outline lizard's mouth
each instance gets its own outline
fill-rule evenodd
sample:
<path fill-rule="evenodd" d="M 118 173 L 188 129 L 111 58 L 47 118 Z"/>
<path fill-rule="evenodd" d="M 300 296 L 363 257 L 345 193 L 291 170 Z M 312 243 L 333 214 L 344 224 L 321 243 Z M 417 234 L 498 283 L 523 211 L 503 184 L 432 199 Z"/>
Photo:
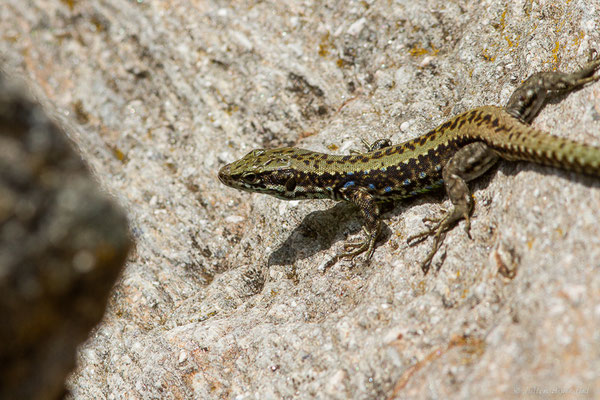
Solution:
<path fill-rule="evenodd" d="M 220 181 L 224 184 L 228 186 L 231 186 L 231 181 L 230 168 L 231 164 L 227 164 L 220 169 L 218 173 L 218 177 Z"/>

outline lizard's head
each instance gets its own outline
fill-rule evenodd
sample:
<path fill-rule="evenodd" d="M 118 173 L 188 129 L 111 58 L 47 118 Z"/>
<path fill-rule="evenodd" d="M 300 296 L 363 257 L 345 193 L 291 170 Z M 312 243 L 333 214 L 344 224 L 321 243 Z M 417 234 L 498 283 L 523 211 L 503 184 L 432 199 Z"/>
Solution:
<path fill-rule="evenodd" d="M 261 149 L 253 150 L 242 158 L 221 168 L 218 174 L 219 180 L 226 185 L 238 189 L 250 192 L 266 193 L 282 199 L 292 199 L 301 198 L 298 192 L 296 171 L 293 167 L 301 156 L 302 150 L 291 148 L 281 148 L 277 149 Z"/>

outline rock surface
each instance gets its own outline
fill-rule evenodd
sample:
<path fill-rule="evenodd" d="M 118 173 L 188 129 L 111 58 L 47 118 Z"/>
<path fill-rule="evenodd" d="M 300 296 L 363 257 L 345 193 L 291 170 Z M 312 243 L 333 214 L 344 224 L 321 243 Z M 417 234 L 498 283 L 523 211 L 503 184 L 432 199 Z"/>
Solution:
<path fill-rule="evenodd" d="M 64 381 L 74 367 L 77 347 L 86 339 L 90 331 L 102 318 L 111 289 L 120 272 L 131 244 L 125 215 L 98 187 L 80 157 L 71 146 L 61 130 L 45 115 L 41 107 L 34 103 L 6 77 L 0 74 L 0 316 L 0 399 L 60 399 L 64 392 Z"/>
<path fill-rule="evenodd" d="M 456 114 L 482 104 L 503 104 L 522 80 L 539 70 L 573 70 L 585 62 L 591 49 L 600 49 L 600 2 L 583 0 L 329 2 L 297 1 L 124 1 L 82 2 L 51 0 L 28 2 L 7 0 L 1 14 L 0 60 L 6 69 L 24 75 L 45 105 L 76 125 L 71 135 L 105 187 L 117 195 L 129 210 L 138 250 L 114 291 L 105 320 L 79 352 L 78 368 L 67 384 L 76 399 L 151 398 L 359 398 L 535 398 L 556 393 L 573 398 L 592 398 L 600 394 L 600 279 L 600 180 L 533 165 L 501 163 L 497 170 L 472 185 L 476 202 L 470 240 L 460 226 L 450 233 L 428 276 L 423 276 L 416 261 L 426 256 L 430 242 L 408 248 L 405 238 L 423 229 L 422 217 L 438 215 L 448 200 L 433 196 L 397 205 L 386 217 L 385 242 L 378 247 L 370 264 L 342 261 L 324 272 L 319 269 L 341 248 L 344 241 L 359 234 L 361 221 L 351 207 L 326 201 L 284 202 L 270 197 L 240 193 L 218 184 L 217 169 L 255 148 L 288 145 L 339 153 L 362 149 L 361 141 L 389 137 L 396 143 L 419 135 Z M 600 87 L 598 83 L 545 107 L 534 126 L 580 141 L 600 146 Z"/>

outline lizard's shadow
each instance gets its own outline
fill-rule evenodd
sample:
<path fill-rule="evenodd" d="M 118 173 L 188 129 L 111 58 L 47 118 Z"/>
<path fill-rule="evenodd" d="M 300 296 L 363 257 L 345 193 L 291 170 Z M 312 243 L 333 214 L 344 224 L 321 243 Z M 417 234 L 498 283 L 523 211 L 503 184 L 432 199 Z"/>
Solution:
<path fill-rule="evenodd" d="M 293 265 L 297 260 L 308 258 L 321 251 L 330 249 L 337 241 L 347 241 L 344 232 L 359 233 L 363 223 L 362 218 L 357 207 L 347 202 L 339 202 L 329 209 L 311 212 L 301 222 L 269 257 L 268 266 L 277 265 Z M 533 170 L 544 175 L 559 175 L 566 179 L 579 183 L 587 187 L 595 187 L 600 188 L 600 184 L 595 177 L 525 162 L 500 162 L 498 166 L 492 168 L 481 177 L 469 184 L 472 193 L 488 186 L 495 174 L 499 171 L 508 176 L 515 176 L 521 171 Z M 377 242 L 377 247 L 387 242 L 392 232 L 384 221 L 392 216 L 398 216 L 408 208 L 418 204 L 437 203 L 443 202 L 447 197 L 443 189 L 416 198 L 380 204 L 382 215 L 382 231 Z"/>
<path fill-rule="evenodd" d="M 269 256 L 268 266 L 277 265 L 291 265 L 299 259 L 309 258 L 318 252 L 329 249 L 338 241 L 346 241 L 345 232 L 353 234 L 360 233 L 363 221 L 358 208 L 349 202 L 339 202 L 329 209 L 311 212 L 302 221 L 290 234 L 286 240 Z M 385 222 L 389 217 L 401 214 L 406 208 L 416 204 L 430 203 L 439 203 L 444 197 L 444 191 L 439 191 L 423 197 L 410 200 L 382 203 L 380 207 L 382 214 L 382 229 L 376 247 L 387 242 L 392 233 Z M 363 239 L 361 234 L 356 240 Z"/>
<path fill-rule="evenodd" d="M 294 228 L 285 241 L 269 256 L 268 265 L 291 265 L 299 259 L 308 258 L 320 251 L 330 248 L 335 241 L 341 239 L 340 232 L 344 231 L 352 223 L 358 227 L 360 223 L 358 209 L 352 204 L 345 202 L 339 202 L 331 208 L 312 212 L 307 215 L 298 226 Z"/>

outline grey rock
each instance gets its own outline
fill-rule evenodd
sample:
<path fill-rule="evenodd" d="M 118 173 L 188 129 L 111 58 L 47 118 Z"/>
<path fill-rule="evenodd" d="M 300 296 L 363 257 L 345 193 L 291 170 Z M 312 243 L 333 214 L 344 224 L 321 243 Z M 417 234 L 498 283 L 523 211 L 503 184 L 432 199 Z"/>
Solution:
<path fill-rule="evenodd" d="M 361 139 L 390 138 L 395 143 L 416 137 L 466 109 L 487 104 L 502 105 L 521 81 L 537 70 L 574 70 L 586 60 L 590 49 L 600 49 L 600 3 L 596 0 L 546 1 L 461 1 L 419 0 L 330 2 L 297 0 L 173 2 L 105 0 L 98 2 L 4 0 L 0 20 L 4 40 L 0 40 L 0 56 L 7 68 L 25 76 L 46 108 L 75 126 L 69 132 L 101 183 L 128 208 L 137 248 L 114 290 L 105 319 L 79 353 L 77 371 L 67 380 L 74 399 L 117 399 L 424 398 L 514 398 L 554 390 L 590 396 L 600 394 L 599 297 L 600 279 L 600 193 L 597 179 L 522 163 L 501 163 L 497 169 L 471 185 L 476 202 L 470 240 L 459 226 L 450 233 L 429 274 L 424 278 L 416 262 L 426 256 L 430 242 L 408 248 L 405 238 L 424 229 L 423 216 L 436 217 L 449 202 L 441 195 L 400 203 L 385 215 L 385 241 L 376 250 L 371 264 L 341 262 L 321 273 L 319 268 L 360 232 L 361 221 L 353 209 L 326 201 L 290 202 L 233 191 L 216 180 L 218 168 L 255 148 L 289 145 L 341 154 L 362 149 Z M 600 145 L 599 82 L 546 107 L 535 121 L 536 127 L 591 144 Z"/>

